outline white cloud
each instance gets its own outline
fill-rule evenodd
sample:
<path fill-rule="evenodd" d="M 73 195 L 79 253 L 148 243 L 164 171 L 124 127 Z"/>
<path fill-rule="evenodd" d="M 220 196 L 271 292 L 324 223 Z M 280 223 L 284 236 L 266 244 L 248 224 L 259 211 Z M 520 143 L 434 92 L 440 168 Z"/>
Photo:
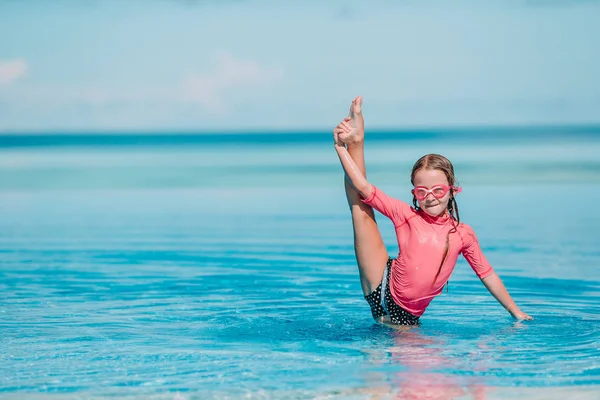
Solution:
<path fill-rule="evenodd" d="M 261 87 L 280 80 L 283 75 L 281 69 L 263 67 L 254 61 L 237 59 L 230 54 L 220 54 L 211 70 L 183 76 L 179 80 L 163 86 L 157 86 L 151 83 L 141 87 L 104 87 L 94 84 L 82 86 L 46 85 L 26 86 L 11 94 L 11 100 L 37 108 L 54 109 L 67 106 L 80 105 L 95 107 L 102 107 L 114 105 L 135 107 L 141 103 L 166 104 L 176 103 L 198 107 L 209 113 L 221 114 L 227 111 L 229 103 L 239 94 L 238 90 Z M 0 64 L 0 84 L 17 79 L 27 71 L 27 64 L 22 61 Z"/>
<path fill-rule="evenodd" d="M 28 69 L 28 65 L 26 61 L 22 60 L 12 60 L 8 61 L 0 61 L 0 85 L 6 85 L 20 78 L 25 75 Z"/>
<path fill-rule="evenodd" d="M 262 67 L 254 61 L 240 60 L 233 57 L 232 55 L 226 53 L 220 55 L 216 66 L 212 72 L 192 75 L 185 79 L 184 84 L 182 100 L 186 102 L 191 102 L 199 104 L 209 112 L 218 113 L 226 111 L 227 107 L 226 102 L 227 92 L 234 88 L 239 88 L 258 87 L 272 83 L 282 79 L 283 73 L 281 69 L 271 69 Z"/>
<path fill-rule="evenodd" d="M 248 98 L 251 90 L 262 89 L 282 79 L 283 75 L 282 69 L 269 67 L 253 60 L 241 59 L 226 53 L 215 58 L 209 67 L 184 74 L 171 76 L 170 81 L 160 84 L 152 81 L 130 86 L 111 86 L 101 85 L 93 81 L 83 85 L 70 85 L 51 83 L 35 84 L 31 82 L 17 86 L 7 85 L 0 93 L 0 131 L 14 129 L 48 129 L 48 124 L 67 129 L 155 129 L 160 125 L 187 124 L 192 127 L 200 120 L 204 126 L 211 121 L 225 120 L 229 110 L 247 109 L 242 99 Z M 4 82 L 13 81 L 28 71 L 27 63 L 21 62 L 1 63 Z M 30 118 L 34 114 L 38 118 Z"/>

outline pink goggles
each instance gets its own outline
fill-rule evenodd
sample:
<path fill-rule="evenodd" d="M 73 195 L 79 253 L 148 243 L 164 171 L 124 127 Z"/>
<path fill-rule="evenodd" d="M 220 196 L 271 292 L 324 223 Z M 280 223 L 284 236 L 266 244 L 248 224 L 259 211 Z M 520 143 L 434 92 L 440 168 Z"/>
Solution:
<path fill-rule="evenodd" d="M 429 189 L 423 186 L 417 186 L 412 189 L 411 192 L 418 200 L 423 200 L 431 193 L 434 197 L 438 199 L 443 198 L 451 189 L 455 193 L 460 193 L 462 190 L 462 188 L 445 185 L 437 185 Z"/>

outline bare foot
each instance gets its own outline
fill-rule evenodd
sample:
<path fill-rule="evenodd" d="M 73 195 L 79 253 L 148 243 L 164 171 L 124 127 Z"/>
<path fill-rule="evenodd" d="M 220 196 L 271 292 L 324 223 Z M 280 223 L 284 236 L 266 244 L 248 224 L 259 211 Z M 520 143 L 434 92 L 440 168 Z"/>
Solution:
<path fill-rule="evenodd" d="M 340 133 L 338 137 L 341 141 L 347 145 L 359 144 L 364 142 L 364 120 L 362 112 L 362 96 L 357 96 L 352 102 L 348 116 L 343 121 L 351 128 L 349 132 L 345 133 Z"/>

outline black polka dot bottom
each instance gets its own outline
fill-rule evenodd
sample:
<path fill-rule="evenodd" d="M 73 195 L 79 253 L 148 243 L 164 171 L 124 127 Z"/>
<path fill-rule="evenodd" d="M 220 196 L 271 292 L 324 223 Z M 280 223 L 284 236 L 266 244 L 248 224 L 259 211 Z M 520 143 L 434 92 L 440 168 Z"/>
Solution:
<path fill-rule="evenodd" d="M 387 313 L 381 303 L 382 283 L 371 293 L 365 297 L 371 309 L 373 318 L 377 320 L 382 316 L 389 315 L 391 322 L 398 325 L 419 325 L 419 318 L 411 314 L 396 304 L 393 300 L 391 295 L 389 281 L 392 261 L 389 257 L 387 264 L 386 272 L 387 276 L 385 288 L 385 305 L 388 311 Z"/>

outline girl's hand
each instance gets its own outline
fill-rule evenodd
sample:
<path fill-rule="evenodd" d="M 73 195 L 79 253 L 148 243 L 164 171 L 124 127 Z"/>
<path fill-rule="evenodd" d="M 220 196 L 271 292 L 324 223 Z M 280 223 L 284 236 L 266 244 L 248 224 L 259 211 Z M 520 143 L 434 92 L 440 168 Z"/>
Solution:
<path fill-rule="evenodd" d="M 362 96 L 358 96 L 353 99 L 349 112 L 348 117 L 344 119 L 345 124 L 348 130 L 340 135 L 340 139 L 347 145 L 356 144 L 364 142 L 364 120 L 362 112 Z"/>
<path fill-rule="evenodd" d="M 337 147 L 345 147 L 345 143 L 340 136 L 341 135 L 348 134 L 349 131 L 350 133 L 351 128 L 348 123 L 348 118 L 347 118 L 339 124 L 334 128 L 333 133 L 334 145 Z"/>
<path fill-rule="evenodd" d="M 533 317 L 519 310 L 515 311 L 517 312 L 511 312 L 512 316 L 516 319 L 519 320 L 533 320 Z"/>
<path fill-rule="evenodd" d="M 334 132 L 334 142 L 336 146 L 342 146 L 364 143 L 364 119 L 362 113 L 362 97 L 358 95 L 352 102 L 348 116 L 335 127 Z"/>

